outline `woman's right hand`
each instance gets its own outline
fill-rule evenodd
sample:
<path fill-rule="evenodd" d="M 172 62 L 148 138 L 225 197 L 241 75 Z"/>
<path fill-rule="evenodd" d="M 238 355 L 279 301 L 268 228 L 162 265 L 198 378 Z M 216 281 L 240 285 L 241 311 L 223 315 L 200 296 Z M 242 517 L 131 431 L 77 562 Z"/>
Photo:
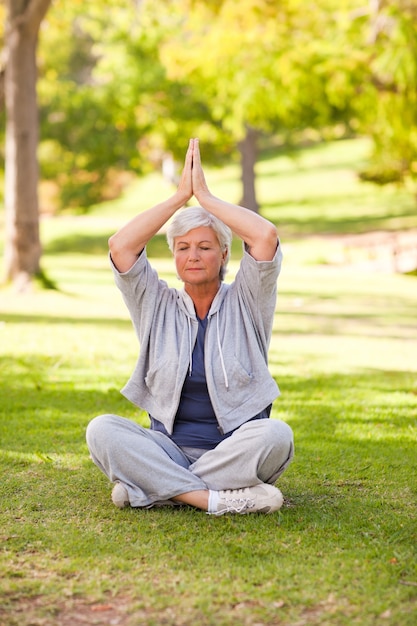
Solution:
<path fill-rule="evenodd" d="M 192 174 L 192 190 L 194 195 L 201 204 L 207 196 L 211 195 L 205 179 L 205 177 L 201 162 L 199 143 L 199 139 L 193 139 L 193 151 Z"/>
<path fill-rule="evenodd" d="M 192 180 L 193 149 L 194 141 L 193 139 L 190 139 L 185 159 L 184 165 L 178 186 L 176 194 L 180 200 L 184 206 L 193 195 Z"/>

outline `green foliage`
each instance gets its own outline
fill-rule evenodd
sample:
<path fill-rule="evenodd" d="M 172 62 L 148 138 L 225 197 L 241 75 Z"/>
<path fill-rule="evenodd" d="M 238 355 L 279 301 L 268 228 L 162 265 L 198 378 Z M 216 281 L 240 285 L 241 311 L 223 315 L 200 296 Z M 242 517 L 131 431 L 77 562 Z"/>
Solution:
<path fill-rule="evenodd" d="M 212 121 L 210 112 L 203 98 L 192 92 L 187 84 L 167 79 L 165 69 L 159 60 L 159 47 L 166 28 L 159 23 L 155 12 L 147 13 L 148 4 L 139 9 L 134 4 L 113 0 L 106 3 L 105 12 L 97 7 L 91 12 L 82 12 L 78 4 L 65 3 L 51 12 L 41 43 L 41 78 L 39 84 L 43 141 L 39 151 L 43 177 L 55 180 L 58 186 L 61 207 L 87 207 L 107 196 L 117 195 L 126 178 L 123 172 L 142 173 L 160 164 L 167 150 L 182 159 L 189 137 L 197 134 L 210 145 L 220 145 L 224 136 L 221 125 Z"/>
<path fill-rule="evenodd" d="M 137 144 L 140 127 L 137 122 L 133 105 L 133 93 L 134 89 L 125 60 L 126 54 L 120 42 L 134 15 L 133 6 L 114 0 L 101 9 L 86 13 L 81 12 L 78 4 L 65 3 L 50 14 L 48 25 L 42 40 L 41 59 L 42 77 L 39 84 L 39 94 L 41 106 L 42 134 L 47 139 L 40 147 L 40 158 L 44 177 L 54 178 L 59 185 L 62 206 L 87 206 L 101 199 L 114 183 L 114 179 L 125 170 L 140 172 L 143 164 L 138 156 Z M 152 64 L 152 56 L 145 51 L 141 60 L 143 67 Z M 108 58 L 110 53 L 114 64 L 109 68 Z M 119 81 L 115 80 L 116 67 Z"/>
<path fill-rule="evenodd" d="M 381 4 L 376 13 L 367 15 L 358 20 L 359 36 L 367 42 L 362 47 L 369 70 L 367 83 L 360 87 L 362 93 L 357 100 L 358 116 L 361 128 L 372 137 L 374 144 L 373 154 L 370 167 L 363 171 L 363 178 L 382 184 L 393 182 L 406 183 L 411 182 L 415 188 L 417 173 L 417 103 L 416 99 L 417 71 L 417 8 L 413 3 L 398 1 Z"/>
<path fill-rule="evenodd" d="M 177 34 L 167 39 L 162 50 L 162 59 L 171 77 L 180 77 L 206 93 L 214 116 L 232 132 L 236 140 L 242 138 L 247 124 L 266 133 L 278 133 L 288 141 L 295 130 L 312 127 L 323 133 L 338 124 L 351 131 L 355 114 L 354 98 L 358 82 L 363 78 L 365 65 L 361 63 L 360 51 L 352 51 L 355 45 L 347 45 L 347 17 L 357 3 L 336 3 L 323 0 L 310 6 L 303 2 L 236 1 L 227 0 L 214 7 L 211 3 L 193 2 L 187 11 L 188 2 L 176 3 Z"/>
<path fill-rule="evenodd" d="M 267 0 L 225 0 L 218 2 L 157 0 L 141 3 L 108 0 L 104 3 L 90 3 L 88 12 L 83 10 L 83 3 L 62 0 L 52 6 L 40 40 L 40 74 L 39 89 L 43 138 L 40 153 L 43 176 L 55 181 L 61 205 L 86 208 L 100 199 L 117 195 L 126 182 L 125 172 L 145 173 L 160 165 L 167 152 L 181 162 L 189 137 L 198 135 L 206 147 L 206 162 L 231 158 L 248 125 L 289 145 L 299 142 L 301 130 L 311 129 L 326 139 L 360 132 L 371 136 L 375 144 L 372 162 L 363 173 L 364 178 L 381 182 L 412 182 L 416 175 L 416 95 L 417 23 L 414 5 L 404 0 L 365 6 L 361 0 L 339 2 L 328 0 L 312 3 L 290 0 L 278 3 Z"/>

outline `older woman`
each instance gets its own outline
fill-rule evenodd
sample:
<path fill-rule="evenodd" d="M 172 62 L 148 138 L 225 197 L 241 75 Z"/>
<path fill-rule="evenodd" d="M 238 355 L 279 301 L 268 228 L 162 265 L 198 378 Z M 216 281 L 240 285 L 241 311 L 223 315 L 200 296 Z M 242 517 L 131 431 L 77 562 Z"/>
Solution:
<path fill-rule="evenodd" d="M 256 213 L 213 196 L 207 186 L 201 163 L 198 139 L 191 139 L 178 189 L 172 197 L 135 217 L 109 239 L 110 253 L 115 279 L 129 310 L 140 344 L 140 354 L 133 374 L 122 391 L 127 398 L 150 414 L 150 428 L 145 428 L 130 420 L 112 414 L 96 417 L 87 428 L 87 441 L 93 460 L 113 483 L 112 500 L 116 506 L 148 507 L 165 505 L 188 504 L 212 514 L 264 512 L 270 513 L 279 509 L 283 502 L 282 493 L 273 485 L 293 457 L 293 438 L 291 428 L 282 421 L 269 419 L 272 402 L 280 393 L 268 370 L 267 357 L 276 301 L 276 284 L 281 262 L 281 252 L 275 227 Z M 177 273 L 184 284 L 183 290 L 172 289 L 160 279 L 147 260 L 145 245 L 173 217 L 167 232 L 168 243 L 174 257 Z M 230 253 L 232 231 L 243 240 L 245 248 L 239 270 L 233 283 L 226 285 L 223 281 Z M 181 209 L 194 194 L 201 206 Z"/>

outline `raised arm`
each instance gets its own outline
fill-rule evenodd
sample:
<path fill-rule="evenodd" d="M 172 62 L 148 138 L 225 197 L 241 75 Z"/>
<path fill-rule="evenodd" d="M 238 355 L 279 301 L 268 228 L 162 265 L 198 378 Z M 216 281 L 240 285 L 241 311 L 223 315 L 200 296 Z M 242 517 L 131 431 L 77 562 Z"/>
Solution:
<path fill-rule="evenodd" d="M 131 268 L 148 242 L 160 229 L 178 209 L 182 207 L 192 197 L 192 174 L 193 140 L 190 140 L 180 181 L 177 190 L 173 196 L 136 216 L 109 238 L 109 247 L 112 260 L 119 272 L 126 272 Z"/>
<path fill-rule="evenodd" d="M 209 191 L 202 168 L 198 138 L 192 142 L 193 150 L 192 185 L 193 193 L 202 207 L 220 219 L 230 227 L 232 231 L 244 241 L 251 256 L 258 261 L 268 261 L 273 259 L 278 245 L 278 237 L 276 228 L 273 224 L 258 214 L 246 208 L 222 200 L 216 197 Z"/>

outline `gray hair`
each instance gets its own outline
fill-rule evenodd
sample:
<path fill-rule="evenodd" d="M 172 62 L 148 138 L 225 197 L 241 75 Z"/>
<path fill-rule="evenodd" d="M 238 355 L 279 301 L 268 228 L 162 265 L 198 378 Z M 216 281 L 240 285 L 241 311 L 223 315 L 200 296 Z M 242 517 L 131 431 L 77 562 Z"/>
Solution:
<path fill-rule="evenodd" d="M 218 218 L 199 206 L 195 206 L 186 208 L 176 213 L 168 227 L 166 235 L 169 248 L 173 254 L 174 250 L 174 239 L 179 236 L 183 236 L 191 230 L 202 226 L 206 226 L 212 228 L 216 235 L 222 252 L 227 251 L 223 265 L 220 271 L 220 280 L 224 279 L 228 262 L 230 257 L 230 253 L 232 238 L 232 231 L 227 225 Z"/>

